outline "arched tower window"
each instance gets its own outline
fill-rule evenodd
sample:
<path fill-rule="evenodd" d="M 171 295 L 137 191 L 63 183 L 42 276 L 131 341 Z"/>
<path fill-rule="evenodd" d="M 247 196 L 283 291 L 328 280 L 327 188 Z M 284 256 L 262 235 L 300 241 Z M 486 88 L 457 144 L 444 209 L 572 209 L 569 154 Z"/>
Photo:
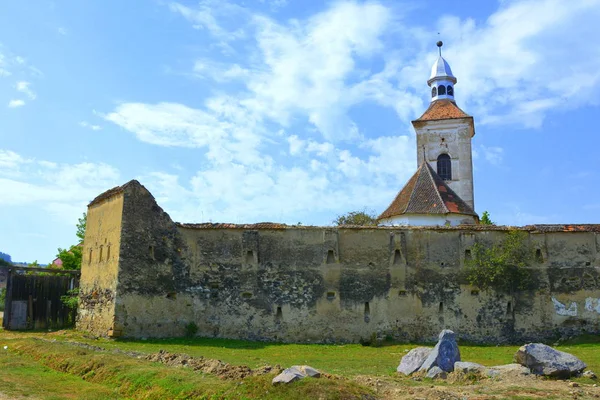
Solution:
<path fill-rule="evenodd" d="M 452 180 L 451 167 L 451 157 L 447 154 L 440 154 L 437 159 L 437 172 L 440 177 L 444 180 Z"/>
<path fill-rule="evenodd" d="M 453 87 L 450 85 L 448 85 L 447 90 L 447 94 L 451 96 L 453 96 Z"/>
<path fill-rule="evenodd" d="M 446 89 L 444 85 L 440 85 L 438 89 L 438 94 L 441 95 L 445 95 L 446 93 Z"/>
<path fill-rule="evenodd" d="M 437 95 L 437 88 L 434 86 L 432 89 L 431 95 L 432 97 L 436 97 Z"/>

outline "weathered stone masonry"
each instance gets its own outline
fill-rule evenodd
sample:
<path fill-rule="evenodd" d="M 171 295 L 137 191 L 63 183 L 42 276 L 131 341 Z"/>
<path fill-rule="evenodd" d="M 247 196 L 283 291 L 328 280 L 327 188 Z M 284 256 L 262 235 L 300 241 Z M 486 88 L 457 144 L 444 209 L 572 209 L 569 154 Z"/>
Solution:
<path fill-rule="evenodd" d="M 477 226 L 445 227 L 299 227 L 268 223 L 249 225 L 174 223 L 145 188 L 135 180 L 98 196 L 89 206 L 87 231 L 84 246 L 78 328 L 102 335 L 140 337 L 182 336 L 188 323 L 195 323 L 203 336 L 303 342 L 344 342 L 370 338 L 374 334 L 405 340 L 433 339 L 442 328 L 452 329 L 461 337 L 478 341 L 537 339 L 556 335 L 600 331 L 600 225 L 567 226 L 541 225 L 518 228 L 527 232 L 535 260 L 530 267 L 535 270 L 537 279 L 534 290 L 510 297 L 492 292 L 483 292 L 460 281 L 459 273 L 475 242 L 500 242 L 509 228 Z"/>

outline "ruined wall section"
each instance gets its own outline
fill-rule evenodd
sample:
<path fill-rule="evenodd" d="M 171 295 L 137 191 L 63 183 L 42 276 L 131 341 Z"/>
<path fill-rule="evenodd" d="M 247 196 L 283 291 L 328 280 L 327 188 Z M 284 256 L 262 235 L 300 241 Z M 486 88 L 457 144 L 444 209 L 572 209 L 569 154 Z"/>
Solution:
<path fill-rule="evenodd" d="M 102 335 L 140 337 L 182 336 L 188 326 L 198 326 L 198 334 L 206 336 L 303 342 L 355 342 L 375 336 L 414 341 L 433 339 L 442 328 L 454 329 L 462 338 L 485 342 L 514 341 L 600 331 L 600 226 L 524 226 L 532 255 L 531 268 L 536 279 L 531 289 L 510 295 L 480 290 L 465 283 L 463 271 L 476 243 L 501 243 L 509 228 L 484 226 L 403 228 L 391 227 L 296 227 L 274 224 L 237 225 L 221 224 L 177 224 L 158 206 L 150 193 L 135 180 L 100 196 L 90 204 L 82 270 L 80 311 L 78 328 Z"/>
<path fill-rule="evenodd" d="M 129 284 L 121 286 L 116 316 L 126 336 L 166 336 L 183 335 L 187 324 L 195 324 L 202 336 L 308 342 L 341 342 L 365 340 L 375 336 L 415 341 L 434 338 L 442 328 L 454 329 L 462 338 L 487 342 L 511 341 L 599 331 L 600 297 L 597 232 L 538 231 L 527 227 L 535 281 L 532 290 L 510 295 L 480 290 L 467 284 L 461 273 L 475 243 L 501 243 L 507 230 L 492 228 L 488 230 L 433 228 L 422 229 L 285 227 L 271 224 L 247 226 L 209 224 L 176 226 L 163 217 L 152 226 L 132 228 L 131 246 L 141 251 L 122 267 Z M 160 260 L 152 260 L 143 254 L 149 240 L 155 240 L 155 257 L 160 246 L 156 240 L 164 237 L 158 232 L 168 232 L 169 241 L 163 239 Z M 143 271 L 152 271 L 146 278 L 140 277 Z M 142 232 L 154 232 L 146 240 Z M 134 221 L 145 221 L 140 214 Z"/>
<path fill-rule="evenodd" d="M 118 279 L 118 273 L 123 203 L 123 193 L 113 193 L 105 198 L 99 199 L 88 206 L 87 217 L 86 234 L 83 247 L 79 305 L 77 317 L 77 328 L 100 335 L 109 335 L 113 327 L 116 290 Z"/>
<path fill-rule="evenodd" d="M 160 208 L 151 194 L 146 188 L 136 182 L 125 189 L 123 195 L 123 210 L 118 285 L 113 336 L 146 336 L 145 332 L 152 336 L 152 332 L 161 330 L 163 323 L 170 324 L 177 322 L 181 312 L 179 303 L 174 303 L 179 293 L 189 286 L 189 267 L 182 257 L 185 246 L 180 237 L 176 226 L 167 213 Z"/>

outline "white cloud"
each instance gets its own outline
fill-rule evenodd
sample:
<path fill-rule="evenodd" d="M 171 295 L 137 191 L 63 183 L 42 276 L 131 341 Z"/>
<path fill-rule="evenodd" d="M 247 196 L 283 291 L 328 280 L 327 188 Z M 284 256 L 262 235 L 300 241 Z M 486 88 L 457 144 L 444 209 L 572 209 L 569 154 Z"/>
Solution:
<path fill-rule="evenodd" d="M 11 75 L 10 71 L 7 70 L 7 65 L 6 56 L 0 52 L 0 77 L 4 77 L 9 76 Z"/>
<path fill-rule="evenodd" d="M 462 20 L 452 17 L 443 18 L 439 25 L 449 45 L 445 54 L 459 80 L 456 91 L 458 102 L 465 102 L 474 114 L 482 118 L 482 122 L 499 123 L 518 123 L 530 127 L 540 126 L 547 112 L 573 107 L 583 104 L 598 104 L 595 94 L 600 88 L 600 54 L 589 50 L 589 41 L 584 39 L 597 37 L 595 23 L 600 17 L 600 0 L 565 2 L 558 0 L 526 0 L 501 2 L 500 9 L 483 24 L 477 25 L 472 19 Z"/>
<path fill-rule="evenodd" d="M 57 30 L 58 33 L 63 36 L 66 36 L 68 33 L 67 29 L 63 27 L 59 27 Z"/>
<path fill-rule="evenodd" d="M 264 16 L 255 16 L 256 39 L 261 59 L 260 73 L 253 74 L 246 84 L 253 96 L 247 101 L 248 107 L 262 114 L 284 126 L 288 125 L 295 114 L 303 116 L 329 140 L 351 139 L 359 135 L 358 126 L 347 116 L 349 107 L 369 99 L 352 88 L 359 87 L 362 80 L 356 69 L 357 61 L 380 53 L 384 48 L 381 37 L 390 22 L 390 16 L 386 8 L 376 3 L 359 4 L 347 2 L 336 4 L 325 12 L 316 15 L 303 22 L 293 21 L 286 25 L 281 25 Z"/>
<path fill-rule="evenodd" d="M 289 144 L 289 151 L 290 155 L 296 155 L 301 154 L 301 153 L 305 146 L 305 142 L 302 140 L 296 135 L 292 135 L 287 138 L 287 140 Z"/>
<path fill-rule="evenodd" d="M 243 68 L 237 64 L 229 64 L 217 62 L 209 59 L 199 59 L 195 61 L 193 69 L 195 76 L 211 79 L 218 82 L 224 82 L 236 80 L 247 79 L 251 74 L 250 70 Z"/>
<path fill-rule="evenodd" d="M 21 165 L 30 162 L 30 160 L 27 160 L 17 153 L 13 151 L 0 149 L 0 170 L 5 174 L 11 173 L 12 174 L 17 173 Z"/>
<path fill-rule="evenodd" d="M 102 127 L 101 126 L 89 123 L 86 121 L 83 121 L 79 122 L 79 125 L 84 128 L 90 129 L 94 131 L 98 131 L 102 129 Z"/>
<path fill-rule="evenodd" d="M 9 101 L 8 106 L 10 108 L 15 108 L 20 107 L 25 105 L 25 103 L 23 100 L 19 99 L 14 99 Z"/>
<path fill-rule="evenodd" d="M 6 77 L 14 75 L 29 75 L 37 77 L 43 75 L 41 71 L 34 66 L 29 64 L 24 57 L 14 54 L 0 43 L 0 77 Z"/>
<path fill-rule="evenodd" d="M 502 163 L 504 154 L 504 149 L 500 147 L 491 146 L 487 146 L 481 145 L 481 148 L 485 158 L 487 161 L 494 165 L 498 165 Z"/>
<path fill-rule="evenodd" d="M 206 30 L 217 41 L 210 44 L 221 49 L 224 54 L 233 54 L 235 51 L 230 42 L 242 39 L 246 36 L 245 31 L 239 27 L 244 18 L 248 13 L 246 9 L 236 4 L 223 0 L 203 0 L 198 3 L 196 7 L 189 7 L 177 2 L 173 2 L 169 3 L 169 9 L 173 12 L 179 14 L 192 23 L 193 29 Z M 226 23 L 219 20 L 227 21 L 229 25 L 237 27 L 230 29 L 225 27 Z"/>
<path fill-rule="evenodd" d="M 123 103 L 103 117 L 135 135 L 139 140 L 157 145 L 199 148 L 202 165 L 192 178 L 161 172 L 146 174 L 151 189 L 179 220 L 268 219 L 284 219 L 295 222 L 301 212 L 335 212 L 387 204 L 415 170 L 415 140 L 406 123 L 423 112 L 428 91 L 425 82 L 435 57 L 434 37 L 426 33 L 429 27 L 411 25 L 411 18 L 401 19 L 397 10 L 376 2 L 337 2 L 322 12 L 304 19 L 281 22 L 226 2 L 202 1 L 195 8 L 172 2 L 169 7 L 232 52 L 241 54 L 234 63 L 204 56 L 196 59 L 192 74 L 221 83 L 237 83 L 219 87 L 219 94 L 208 98 L 202 107 L 194 108 L 178 103 Z M 508 123 L 539 127 L 547 113 L 584 104 L 594 104 L 600 80 L 600 57 L 580 49 L 589 45 L 579 38 L 595 36 L 594 21 L 600 17 L 600 0 L 584 0 L 574 5 L 556 0 L 501 1 L 499 10 L 482 23 L 447 15 L 436 22 L 447 43 L 443 51 L 459 80 L 456 91 L 458 104 L 477 117 L 477 123 Z M 365 133 L 369 128 L 352 115 L 364 103 L 394 110 L 400 121 L 400 131 L 373 138 Z M 500 147 L 479 146 L 479 157 L 495 165 L 503 162 L 504 150 Z M 523 222 L 540 221 L 540 217 L 510 211 Z M 245 24 L 231 24 L 232 19 L 244 17 Z"/>
<path fill-rule="evenodd" d="M 25 81 L 20 81 L 15 84 L 15 86 L 16 90 L 21 93 L 25 94 L 30 100 L 34 100 L 37 96 L 35 92 L 32 91 L 30 87 L 32 83 Z"/>
<path fill-rule="evenodd" d="M 26 158 L 19 154 L 12 151 L 0 149 L 0 185 L 3 189 L 3 194 L 0 198 L 0 206 L 18 206 L 29 205 L 42 208 L 60 217 L 64 217 L 72 220 L 84 210 L 87 203 L 100 193 L 121 183 L 119 171 L 113 167 L 103 163 L 92 163 L 86 162 L 74 164 L 58 163 L 51 161 Z"/>

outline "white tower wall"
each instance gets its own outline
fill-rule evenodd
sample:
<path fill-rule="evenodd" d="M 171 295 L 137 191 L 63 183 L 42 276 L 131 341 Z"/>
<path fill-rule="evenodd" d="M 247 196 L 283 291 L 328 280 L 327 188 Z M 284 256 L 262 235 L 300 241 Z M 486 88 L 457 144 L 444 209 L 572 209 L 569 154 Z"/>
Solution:
<path fill-rule="evenodd" d="M 472 161 L 471 139 L 474 134 L 474 123 L 471 117 L 439 120 L 412 121 L 415 129 L 417 138 L 417 157 L 419 166 L 425 157 L 427 161 L 436 172 L 437 170 L 437 159 L 440 154 L 448 154 L 451 159 L 451 179 L 444 182 L 474 210 L 473 170 Z"/>

